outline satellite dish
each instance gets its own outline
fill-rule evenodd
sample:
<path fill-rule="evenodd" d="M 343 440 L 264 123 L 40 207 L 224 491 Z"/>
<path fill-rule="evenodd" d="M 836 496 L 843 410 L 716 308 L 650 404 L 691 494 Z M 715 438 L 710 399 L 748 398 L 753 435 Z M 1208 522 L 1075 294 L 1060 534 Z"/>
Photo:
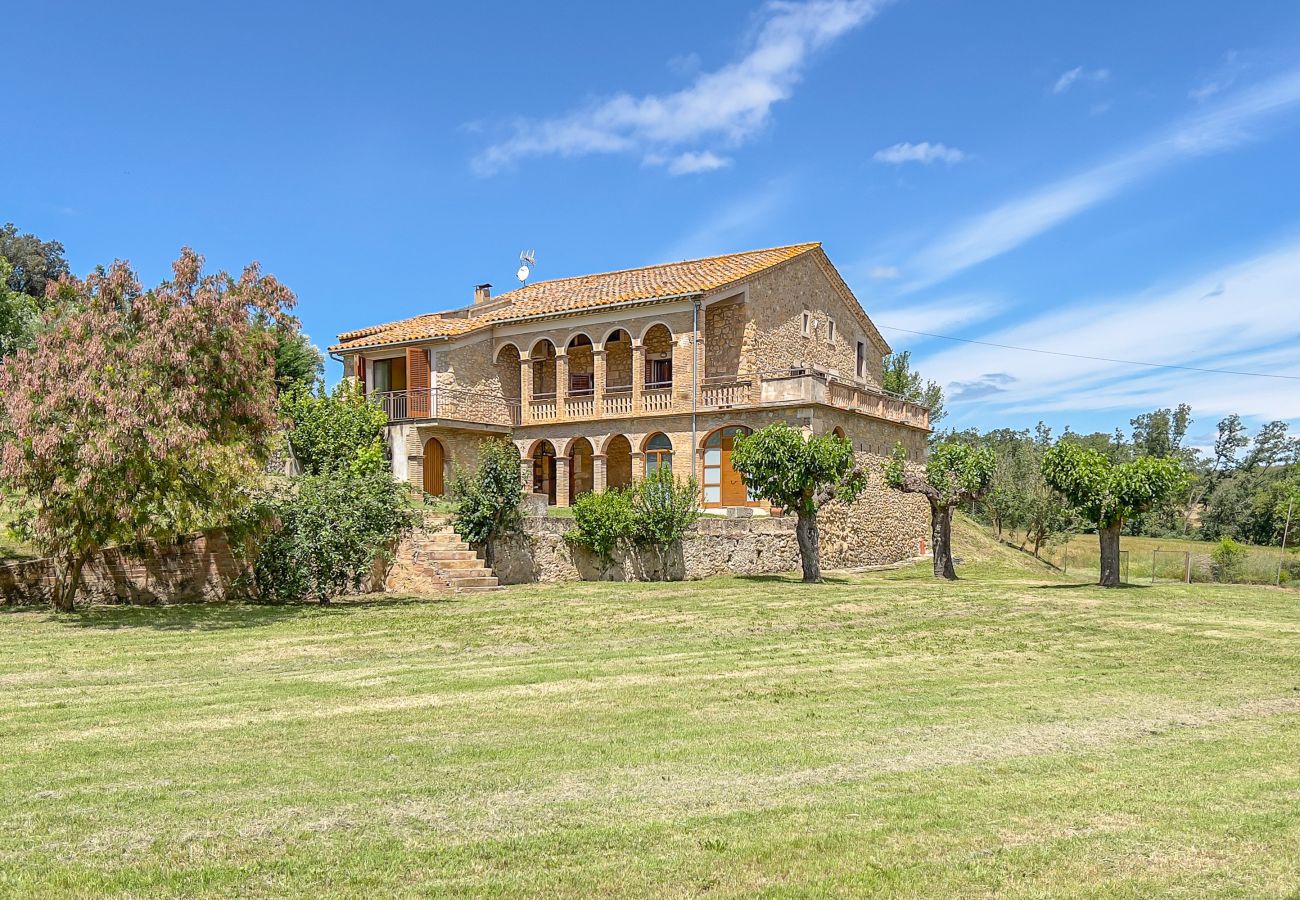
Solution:
<path fill-rule="evenodd" d="M 517 278 L 521 283 L 525 283 L 530 274 L 530 269 L 535 266 L 535 250 L 530 249 L 520 253 L 519 258 L 521 265 L 516 274 Z"/>

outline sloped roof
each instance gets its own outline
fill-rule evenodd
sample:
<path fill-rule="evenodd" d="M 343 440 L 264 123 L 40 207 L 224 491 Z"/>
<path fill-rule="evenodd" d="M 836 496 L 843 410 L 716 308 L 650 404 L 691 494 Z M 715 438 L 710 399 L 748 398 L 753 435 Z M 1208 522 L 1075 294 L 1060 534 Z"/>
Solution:
<path fill-rule="evenodd" d="M 498 323 L 526 317 L 564 314 L 624 303 L 694 295 L 713 291 L 821 247 L 819 242 L 812 242 L 624 270 L 537 282 L 496 297 L 480 311 L 473 307 L 442 313 L 428 314 L 340 334 L 338 343 L 330 348 L 333 352 L 420 340 L 455 337 Z"/>

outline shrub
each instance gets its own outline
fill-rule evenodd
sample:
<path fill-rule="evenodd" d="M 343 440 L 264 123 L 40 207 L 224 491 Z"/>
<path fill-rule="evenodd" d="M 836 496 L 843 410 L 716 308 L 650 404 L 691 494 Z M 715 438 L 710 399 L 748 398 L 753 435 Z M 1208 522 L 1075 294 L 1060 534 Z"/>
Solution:
<path fill-rule="evenodd" d="M 396 482 L 385 472 L 358 475 L 305 476 L 289 481 L 258 504 L 258 519 L 270 527 L 260 540 L 251 574 L 252 596 L 266 602 L 279 603 L 315 600 L 324 605 L 336 594 L 358 589 L 379 558 L 387 560 L 399 541 L 415 527 L 421 515 L 413 506 L 410 487 Z"/>
<path fill-rule="evenodd" d="M 632 537 L 636 524 L 633 508 L 633 494 L 637 491 L 612 488 L 597 492 L 591 492 L 579 495 L 571 505 L 576 528 L 566 533 L 565 538 L 569 543 L 586 548 L 604 559 L 609 559 L 617 546 Z"/>
<path fill-rule="evenodd" d="M 659 468 L 637 485 L 632 501 L 633 523 L 633 538 L 636 543 L 646 545 L 669 546 L 683 539 L 700 517 L 698 482 L 692 477 L 684 480 L 674 476 L 671 470 Z"/>
<path fill-rule="evenodd" d="M 457 473 L 450 490 L 456 506 L 455 529 L 467 542 L 484 547 L 487 564 L 492 565 L 494 556 L 494 541 L 501 536 L 517 529 L 521 518 L 519 507 L 523 493 L 519 453 L 514 444 L 504 439 L 486 441 L 481 447 L 479 467 L 472 475 Z"/>
<path fill-rule="evenodd" d="M 1224 537 L 1210 553 L 1213 560 L 1215 580 L 1221 582 L 1240 582 L 1243 578 L 1248 549 L 1244 546 L 1231 538 Z"/>
<path fill-rule="evenodd" d="M 290 423 L 289 441 L 304 474 L 317 475 L 333 472 L 361 475 L 387 471 L 383 433 L 388 418 L 378 403 L 350 381 L 343 381 L 329 394 L 322 387 L 315 391 L 304 385 L 291 386 L 280 396 L 280 412 Z"/>

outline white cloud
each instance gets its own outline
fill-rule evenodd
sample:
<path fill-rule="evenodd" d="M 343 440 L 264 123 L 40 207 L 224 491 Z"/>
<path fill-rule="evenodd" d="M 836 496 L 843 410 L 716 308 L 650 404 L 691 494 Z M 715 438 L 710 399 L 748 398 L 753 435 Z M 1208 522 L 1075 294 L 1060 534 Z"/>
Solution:
<path fill-rule="evenodd" d="M 793 196 L 794 182 L 788 177 L 773 180 L 714 210 L 706 220 L 699 222 L 646 262 L 652 263 L 701 257 L 714 254 L 734 251 L 744 246 L 760 246 L 788 241 L 790 235 L 780 233 L 779 223 Z"/>
<path fill-rule="evenodd" d="M 869 270 L 869 277 L 875 280 L 891 280 L 899 278 L 901 274 L 900 270 L 896 266 L 876 265 Z"/>
<path fill-rule="evenodd" d="M 1092 302 L 1077 303 L 980 336 L 980 340 L 1072 354 L 1205 368 L 1263 372 L 1300 376 L 1300 356 L 1295 351 L 1300 332 L 1294 313 L 1300 276 L 1300 240 L 1294 240 L 1227 267 L 1215 269 L 1176 285 Z M 1187 401 L 1201 417 L 1228 413 L 1300 420 L 1300 381 L 1215 374 L 1177 369 L 1156 369 L 1125 364 L 962 344 L 919 358 L 917 366 L 928 377 L 952 386 L 968 400 L 1007 412 L 1033 413 L 1152 408 Z M 1002 376 L 991 387 L 985 383 L 990 372 Z"/>
<path fill-rule="evenodd" d="M 553 155 L 567 158 L 597 153 L 635 153 L 665 156 L 671 149 L 713 140 L 734 147 L 767 124 L 773 105 L 790 97 L 812 55 L 873 17 L 886 0 L 808 0 L 800 3 L 770 2 L 764 8 L 749 51 L 740 59 L 715 70 L 698 74 L 691 85 L 675 93 L 637 96 L 621 93 L 556 118 L 516 121 L 513 136 L 487 148 L 472 161 L 477 173 L 489 176 L 527 157 Z"/>
<path fill-rule="evenodd" d="M 898 164 L 913 162 L 928 164 L 939 161 L 952 165 L 966 159 L 966 154 L 959 149 L 947 146 L 941 143 L 919 142 L 921 143 L 898 143 L 875 153 L 873 159 L 879 162 Z"/>
<path fill-rule="evenodd" d="M 1083 81 L 1102 83 L 1110 79 L 1109 69 L 1101 68 L 1090 70 L 1082 66 L 1078 66 L 1061 74 L 1051 88 L 1052 93 L 1060 95 L 1070 89 L 1076 82 Z"/>
<path fill-rule="evenodd" d="M 728 158 L 720 157 L 710 151 L 683 153 L 667 162 L 667 171 L 672 175 L 677 175 L 697 173 L 712 171 L 730 166 L 733 161 Z"/>
<path fill-rule="evenodd" d="M 1187 93 L 1189 98 L 1199 103 L 1205 102 L 1215 95 L 1232 86 L 1245 69 L 1245 65 L 1239 58 L 1239 54 L 1235 51 L 1231 51 L 1225 55 L 1223 63 L 1214 75 L 1198 86 L 1192 89 Z"/>
<path fill-rule="evenodd" d="M 998 298 L 982 294 L 961 294 L 921 303 L 896 300 L 869 304 L 868 312 L 875 323 L 888 333 L 896 329 L 914 332 L 942 333 L 988 319 L 1007 305 Z M 911 344 L 917 340 L 912 336 L 903 336 Z"/>
<path fill-rule="evenodd" d="M 1185 159 L 1230 149 L 1253 138 L 1249 128 L 1278 113 L 1300 104 L 1300 70 L 1294 70 L 1176 124 L 1145 144 L 1076 175 L 1054 182 L 962 222 L 916 254 L 907 269 L 922 273 L 907 289 L 912 290 L 941 281 L 956 273 L 1008 251 L 1113 196 L 1126 187 L 1174 163 Z"/>

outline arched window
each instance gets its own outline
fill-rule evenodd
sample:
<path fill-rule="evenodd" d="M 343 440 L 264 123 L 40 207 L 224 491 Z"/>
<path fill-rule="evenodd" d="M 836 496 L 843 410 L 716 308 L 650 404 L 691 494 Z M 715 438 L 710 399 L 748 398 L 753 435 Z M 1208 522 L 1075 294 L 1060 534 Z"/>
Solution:
<path fill-rule="evenodd" d="M 645 444 L 645 473 L 647 477 L 661 469 L 672 470 L 672 442 L 664 433 L 656 433 Z"/>

